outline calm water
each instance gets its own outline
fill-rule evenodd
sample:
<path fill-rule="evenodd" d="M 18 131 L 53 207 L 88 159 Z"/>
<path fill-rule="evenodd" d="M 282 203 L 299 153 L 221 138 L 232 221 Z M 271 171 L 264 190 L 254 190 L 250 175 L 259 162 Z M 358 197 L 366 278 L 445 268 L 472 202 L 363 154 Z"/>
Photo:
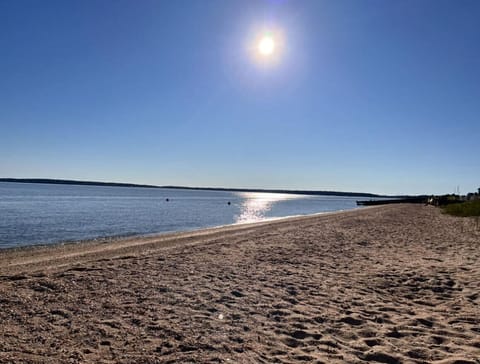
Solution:
<path fill-rule="evenodd" d="M 90 239 L 105 237 L 139 235 L 166 232 L 182 231 L 229 224 L 252 222 L 281 217 L 356 208 L 355 197 L 319 196 L 310 196 L 270 193 L 255 193 L 138 188 L 10 183 L 0 182 L 0 248 Z"/>

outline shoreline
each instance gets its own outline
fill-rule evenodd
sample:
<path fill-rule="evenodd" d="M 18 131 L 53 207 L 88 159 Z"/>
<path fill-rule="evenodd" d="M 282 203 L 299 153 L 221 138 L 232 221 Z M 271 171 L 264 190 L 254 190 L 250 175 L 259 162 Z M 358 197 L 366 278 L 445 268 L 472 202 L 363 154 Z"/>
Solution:
<path fill-rule="evenodd" d="M 380 208 L 383 206 L 370 206 L 366 207 L 302 215 L 273 218 L 255 222 L 229 224 L 191 230 L 128 236 L 114 236 L 74 241 L 62 241 L 48 244 L 39 244 L 4 248 L 0 250 L 0 276 L 8 268 L 16 269 L 20 266 L 26 266 L 30 264 L 41 264 L 58 258 L 57 255 L 62 254 L 62 258 L 84 257 L 99 253 L 107 254 L 122 253 L 140 248 L 159 244 L 158 248 L 173 247 L 196 238 L 205 238 L 225 233 L 237 233 L 247 230 L 284 223 L 290 223 L 324 216 L 327 217 L 352 213 L 370 209 Z M 43 269 L 44 265 L 38 268 Z"/>
<path fill-rule="evenodd" d="M 27 250 L 39 248 L 39 249 L 58 246 L 64 246 L 78 244 L 101 243 L 113 243 L 117 241 L 156 237 L 167 235 L 189 233 L 205 230 L 216 229 L 233 226 L 251 225 L 272 222 L 280 220 L 296 218 L 317 216 L 328 214 L 347 212 L 370 207 L 371 206 L 366 207 L 355 207 L 351 209 L 320 212 L 309 214 L 302 214 L 277 217 L 266 218 L 262 220 L 253 222 L 243 222 L 195 228 L 187 230 L 171 231 L 147 233 L 135 233 L 128 235 L 111 235 L 75 240 L 63 240 L 50 242 L 41 242 L 25 245 L 0 247 L 0 256 L 2 252 L 21 250 Z"/>
<path fill-rule="evenodd" d="M 120 243 L 74 244 L 0 255 L 0 362 L 45 363 L 138 363 L 210 362 L 227 363 L 344 363 L 477 364 L 480 357 L 480 235 L 472 220 L 452 217 L 431 206 L 396 204 L 266 222 L 150 237 L 125 239 Z"/>

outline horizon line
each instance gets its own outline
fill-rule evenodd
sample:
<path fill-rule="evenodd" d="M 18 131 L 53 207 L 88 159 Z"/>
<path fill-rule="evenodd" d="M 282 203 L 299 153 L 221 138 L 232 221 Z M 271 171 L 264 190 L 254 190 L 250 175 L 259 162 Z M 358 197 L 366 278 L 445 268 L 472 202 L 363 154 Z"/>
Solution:
<path fill-rule="evenodd" d="M 374 197 L 382 197 L 409 196 L 407 195 L 388 195 L 365 192 L 339 191 L 325 190 L 296 189 L 280 188 L 253 188 L 231 187 L 208 187 L 194 186 L 172 185 L 161 185 L 141 184 L 137 183 L 92 181 L 50 178 L 0 178 L 0 182 L 28 183 L 60 184 L 101 186 L 122 187 L 158 188 L 182 189 L 197 190 L 235 191 L 233 192 L 254 192 L 277 193 L 302 194 L 315 195 L 328 195 Z"/>

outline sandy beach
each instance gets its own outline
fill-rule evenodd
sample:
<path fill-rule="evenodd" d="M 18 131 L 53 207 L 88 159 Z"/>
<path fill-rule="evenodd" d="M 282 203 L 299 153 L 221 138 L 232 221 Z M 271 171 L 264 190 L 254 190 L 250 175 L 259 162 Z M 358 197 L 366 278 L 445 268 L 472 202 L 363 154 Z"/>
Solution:
<path fill-rule="evenodd" d="M 434 207 L 414 205 L 392 205 L 337 213 L 297 218 L 243 226 L 233 226 L 188 233 L 4 251 L 0 252 L 0 363 L 299 363 L 430 363 L 455 364 L 480 364 L 480 231 L 471 219 L 446 216 Z"/>

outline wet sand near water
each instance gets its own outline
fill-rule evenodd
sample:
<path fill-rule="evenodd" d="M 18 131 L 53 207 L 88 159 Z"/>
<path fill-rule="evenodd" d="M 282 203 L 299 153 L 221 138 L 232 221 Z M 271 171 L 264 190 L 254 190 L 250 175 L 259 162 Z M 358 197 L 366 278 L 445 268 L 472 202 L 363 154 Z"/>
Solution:
<path fill-rule="evenodd" d="M 412 205 L 389 205 L 345 212 L 296 218 L 244 226 L 232 226 L 195 232 L 126 239 L 112 242 L 94 242 L 51 247 L 0 251 L 0 363 L 300 363 L 441 363 L 445 364 L 480 363 L 480 233 L 471 219 L 445 216 L 435 207 Z"/>

